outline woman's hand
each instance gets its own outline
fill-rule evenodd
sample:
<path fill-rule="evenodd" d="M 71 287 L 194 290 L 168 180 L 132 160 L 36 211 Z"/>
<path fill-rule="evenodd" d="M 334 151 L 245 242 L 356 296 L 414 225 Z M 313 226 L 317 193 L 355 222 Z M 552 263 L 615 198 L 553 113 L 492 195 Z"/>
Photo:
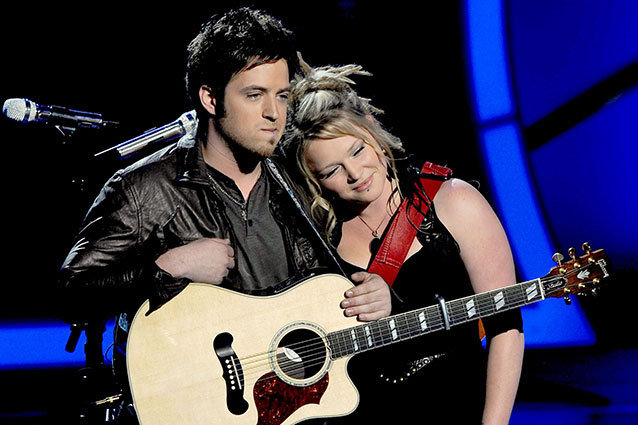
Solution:
<path fill-rule="evenodd" d="M 355 282 L 362 282 L 345 293 L 345 299 L 341 302 L 341 306 L 344 310 L 344 314 L 349 317 L 356 316 L 359 321 L 371 321 L 386 317 L 390 314 L 392 307 L 389 285 L 378 275 L 365 272 L 358 272 L 351 275 L 351 279 Z"/>

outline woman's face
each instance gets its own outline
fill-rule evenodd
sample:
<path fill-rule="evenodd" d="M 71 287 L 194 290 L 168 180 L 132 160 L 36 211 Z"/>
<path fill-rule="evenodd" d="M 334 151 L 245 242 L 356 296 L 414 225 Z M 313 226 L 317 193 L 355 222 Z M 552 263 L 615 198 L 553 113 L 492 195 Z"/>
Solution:
<path fill-rule="evenodd" d="M 345 202 L 366 205 L 378 199 L 383 192 L 385 185 L 389 183 L 387 179 L 387 165 L 383 156 L 379 156 L 374 148 L 360 138 L 353 136 L 344 136 L 333 139 L 316 139 L 311 141 L 305 153 L 305 157 L 308 167 L 318 180 L 324 191 L 329 191 Z"/>

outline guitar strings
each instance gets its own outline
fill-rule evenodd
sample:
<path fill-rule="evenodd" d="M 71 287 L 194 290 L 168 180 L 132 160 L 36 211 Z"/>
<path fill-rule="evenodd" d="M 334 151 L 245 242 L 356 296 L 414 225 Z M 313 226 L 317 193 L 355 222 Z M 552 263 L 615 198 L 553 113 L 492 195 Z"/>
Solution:
<path fill-rule="evenodd" d="M 459 318 L 462 322 L 488 316 L 499 312 L 495 308 L 494 302 L 492 298 L 482 299 L 478 296 L 482 294 L 484 298 L 498 291 L 509 289 L 510 295 L 507 308 L 503 311 L 523 305 L 527 304 L 531 300 L 535 298 L 534 296 L 528 298 L 522 290 L 522 284 L 531 283 L 535 281 L 531 281 L 509 287 L 497 289 L 486 293 L 478 294 L 458 300 L 451 301 L 447 306 L 450 312 L 450 322 L 454 325 Z M 484 309 L 487 303 L 490 306 L 492 313 L 483 313 L 472 319 L 469 315 L 464 305 L 464 301 L 473 298 L 477 301 L 479 310 Z M 552 276 L 547 278 L 537 279 L 541 281 L 540 283 L 547 283 L 563 279 L 563 276 Z M 567 276 L 586 269 L 593 264 L 588 264 L 582 268 L 573 270 L 564 274 Z M 401 338 L 401 340 L 410 339 L 424 333 L 416 331 L 416 335 L 408 334 L 406 338 Z M 515 296 L 511 298 L 511 289 L 518 289 L 519 294 L 515 294 Z M 406 313 L 416 315 L 420 310 Z M 440 325 L 440 321 L 434 325 Z"/>
<path fill-rule="evenodd" d="M 453 301 L 448 303 L 450 322 L 456 322 L 459 318 L 467 319 L 467 313 L 460 303 L 467 299 L 473 298 L 476 296 L 470 296 L 465 298 Z M 526 295 L 519 291 L 513 299 L 510 295 L 509 308 L 513 308 L 522 305 L 526 303 Z M 438 305 L 433 305 L 398 315 L 393 317 L 402 316 L 415 315 L 422 312 L 428 313 L 427 309 L 433 309 L 438 310 Z M 487 305 L 494 305 L 493 299 L 485 300 L 478 299 L 477 304 L 480 310 L 484 310 Z M 307 346 L 308 341 L 303 341 L 285 346 L 295 351 L 297 348 Z M 413 326 L 408 323 L 404 325 L 400 324 L 397 330 L 400 334 L 406 328 Z M 271 351 L 247 357 L 239 360 L 245 360 L 262 355 L 270 355 Z M 370 324 L 363 324 L 341 331 L 351 331 L 357 328 L 368 326 Z M 385 329 L 380 332 L 384 332 L 386 337 L 390 335 L 391 331 Z M 438 324 L 443 323 L 442 319 L 438 319 Z M 517 285 L 510 287 L 505 287 L 509 289 L 515 288 Z M 481 317 L 488 316 L 484 312 Z M 506 288 L 501 288 L 493 291 L 498 291 Z M 336 331 L 331 334 L 335 334 L 340 331 Z M 489 292 L 485 292 L 484 294 L 489 294 Z M 387 320 L 388 318 L 379 320 Z M 430 318 L 430 324 L 432 319 Z"/>
<path fill-rule="evenodd" d="M 333 350 L 327 338 L 318 335 L 311 340 L 301 341 L 284 347 L 290 349 L 302 358 L 301 362 L 295 362 L 289 359 L 289 363 L 279 367 L 287 374 L 302 372 L 306 369 L 324 364 Z M 551 277 L 538 279 L 506 287 L 448 302 L 450 324 L 455 324 L 460 318 L 464 322 L 468 322 L 468 316 L 463 301 L 475 298 L 479 311 L 489 305 L 494 306 L 494 301 L 492 297 L 488 298 L 484 295 L 502 291 L 519 289 L 508 302 L 508 308 L 503 311 L 527 304 L 526 295 L 522 290 L 522 285 L 532 283 L 537 280 L 548 282 L 561 280 L 563 276 L 549 276 Z M 271 360 L 273 354 L 277 355 L 277 350 L 268 352 L 257 354 L 240 359 L 240 361 L 249 367 L 243 367 L 242 379 L 245 379 L 258 370 L 261 375 L 264 370 L 272 371 Z M 429 333 L 442 327 L 443 321 L 440 317 L 430 324 Z M 426 333 L 417 331 L 413 334 L 401 335 L 401 340 L 407 340 Z M 342 345 L 349 346 L 353 341 L 349 339 L 344 339 L 342 334 L 342 341 L 338 341 L 337 345 L 342 349 Z M 402 315 L 416 314 L 431 308 L 439 308 L 435 305 L 406 313 Z M 397 327 L 396 331 L 400 334 L 413 326 L 408 324 Z M 391 330 L 385 329 L 380 332 L 382 338 L 391 337 Z M 360 325 L 349 329 L 330 333 L 334 335 L 366 326 Z M 372 347 L 364 346 L 357 350 L 353 350 L 350 354 L 366 351 Z M 591 262 L 584 267 L 568 272 L 564 275 L 572 274 L 590 266 Z M 473 320 L 491 315 L 487 313 L 469 319 Z M 492 309 L 494 314 L 499 312 Z M 307 341 L 313 341 L 310 345 Z M 278 350 L 283 350 L 282 346 Z"/>
<path fill-rule="evenodd" d="M 315 339 L 313 344 L 309 344 L 304 346 L 302 342 L 295 344 L 304 348 L 303 352 L 298 353 L 303 360 L 301 363 L 289 364 L 280 366 L 283 372 L 287 375 L 303 372 L 308 368 L 323 365 L 333 350 L 326 344 L 327 338 L 321 338 L 322 344 Z M 391 332 L 387 330 L 382 330 L 379 336 L 384 340 L 392 340 Z M 432 323 L 432 330 L 444 328 L 443 321 L 440 319 Z M 250 374 L 254 374 L 256 367 L 245 368 L 244 377 L 248 377 Z M 352 343 L 352 340 L 348 339 L 337 342 L 337 346 L 342 347 Z M 352 354 L 369 350 L 371 348 L 364 345 L 362 349 L 353 351 Z M 410 338 L 425 334 L 421 332 L 410 336 Z M 268 356 L 267 363 L 270 359 L 269 354 L 265 354 Z M 401 327 L 398 327 L 399 332 L 401 332 Z M 257 369 L 261 366 L 257 364 Z M 405 336 L 402 340 L 406 340 Z"/>
<path fill-rule="evenodd" d="M 297 373 L 302 373 L 307 369 L 322 365 L 326 362 L 331 350 L 328 345 L 315 343 L 313 349 L 304 351 L 301 356 L 304 360 L 300 363 L 280 365 L 280 367 L 285 374 L 289 375 Z M 432 325 L 439 329 L 444 328 L 442 320 L 439 320 Z M 253 368 L 243 374 L 245 378 L 249 377 L 249 372 L 252 376 L 257 371 Z M 386 339 L 391 338 L 391 332 L 387 331 L 381 332 L 385 334 L 382 338 Z M 342 341 L 337 345 L 342 346 L 349 344 L 351 340 Z M 354 354 L 358 352 L 368 351 L 369 347 L 365 347 L 364 349 L 355 351 L 349 354 Z M 267 377 L 262 377 L 255 382 L 259 382 L 265 379 L 270 379 Z M 411 336 L 410 338 L 420 335 L 424 335 L 424 333 L 419 333 Z M 325 343 L 326 339 L 321 338 Z M 301 343 L 295 344 L 300 346 Z M 408 338 L 404 338 L 401 340 L 405 340 Z M 273 371 L 270 367 L 269 371 Z M 262 371 L 259 375 L 263 375 Z"/>
<path fill-rule="evenodd" d="M 303 370 L 307 367 L 319 365 L 324 363 L 328 354 L 325 354 L 331 349 L 326 347 L 325 338 L 315 338 L 313 344 L 308 345 L 306 340 L 298 343 L 285 346 L 291 349 L 298 347 L 302 347 L 306 350 L 300 353 L 303 360 L 298 366 L 288 367 L 287 369 L 281 368 L 286 372 L 294 372 Z M 450 321 L 455 322 L 461 317 L 465 323 L 468 321 L 468 315 L 461 302 L 459 304 L 450 306 Z M 508 310 L 527 303 L 525 294 L 522 292 L 521 283 L 507 288 L 510 289 L 519 289 L 518 294 L 509 303 Z M 402 335 L 401 340 L 409 339 L 424 334 L 409 324 L 405 324 L 406 329 L 413 328 L 416 332 L 406 335 Z M 442 327 L 442 320 L 438 319 L 433 324 L 431 321 L 431 327 L 438 328 Z M 386 329 L 381 331 L 382 338 L 387 338 L 391 332 Z M 370 347 L 363 345 L 361 350 L 355 349 L 352 354 L 362 351 L 367 351 Z M 347 345 L 353 342 L 350 339 L 340 341 L 339 345 Z M 478 301 L 479 306 L 487 304 L 494 305 L 493 301 L 484 302 Z M 270 353 L 263 353 L 268 358 L 264 359 L 270 363 Z M 561 277 L 552 277 L 545 280 L 557 280 Z M 414 311 L 405 314 L 416 314 L 419 310 Z M 320 353 L 320 357 L 310 357 L 318 353 Z M 405 330 L 399 327 L 397 331 L 401 332 Z M 455 302 L 463 301 L 463 299 L 452 301 Z M 487 316 L 487 314 L 482 314 L 481 317 Z M 250 371 L 252 368 L 245 368 Z M 435 308 L 438 306 L 429 306 Z M 319 363 L 315 363 L 318 359 Z M 475 296 L 470 296 L 469 299 Z M 494 291 L 502 289 L 500 288 Z"/>
<path fill-rule="evenodd" d="M 344 346 L 348 348 L 353 342 L 344 336 L 346 332 L 366 325 L 361 325 L 349 329 L 333 332 L 328 335 L 342 334 L 340 339 L 332 348 L 327 338 L 319 335 L 312 339 L 313 343 L 308 345 L 306 340 L 285 347 L 289 348 L 293 347 L 300 351 L 298 347 L 302 347 L 306 350 L 301 353 L 303 361 L 298 364 L 287 363 L 279 366 L 285 374 L 292 374 L 305 371 L 305 369 L 324 364 L 331 353 L 337 349 L 342 350 Z M 589 263 L 582 268 L 572 270 L 561 275 L 542 278 L 494 290 L 480 294 L 476 294 L 465 298 L 446 302 L 448 308 L 450 321 L 453 326 L 460 317 L 465 322 L 498 313 L 497 311 L 468 319 L 462 301 L 477 297 L 476 299 L 479 309 L 484 308 L 486 304 L 494 304 L 492 299 L 487 300 L 478 298 L 478 296 L 490 294 L 502 290 L 522 289 L 522 285 L 540 281 L 540 283 L 550 283 L 563 279 L 563 276 L 569 276 L 597 264 Z M 243 381 L 261 368 L 261 375 L 265 372 L 274 372 L 270 366 L 271 355 L 278 350 L 245 357 L 241 360 L 254 366 L 243 368 L 249 372 L 240 374 Z M 442 329 L 444 323 L 439 310 L 433 322 L 431 317 L 428 322 L 430 326 L 427 332 L 418 332 L 414 334 L 402 335 L 403 326 L 396 327 L 402 341 Z M 508 301 L 508 307 L 504 311 L 523 305 L 528 304 L 525 293 L 521 291 Z M 379 334 L 382 338 L 380 347 L 386 345 L 385 338 L 391 337 L 391 331 L 387 329 L 381 329 Z M 425 312 L 429 309 L 437 309 L 438 305 L 434 305 L 405 313 L 404 315 L 415 314 Z M 353 355 L 359 352 L 366 351 L 370 348 L 363 345 L 364 349 L 352 351 L 352 349 L 345 350 Z M 269 376 L 262 376 L 254 382 L 260 382 L 273 378 Z M 264 359 L 267 367 L 264 369 Z M 409 323 L 405 327 L 410 328 Z"/>
<path fill-rule="evenodd" d="M 329 344 L 326 346 L 326 339 L 322 337 L 313 338 L 313 344 L 308 344 L 306 340 L 285 347 L 291 349 L 298 347 L 302 347 L 306 351 L 298 353 L 302 360 L 300 364 L 289 364 L 288 367 L 284 366 L 280 366 L 284 372 L 291 373 L 302 371 L 309 367 L 320 365 L 324 363 L 330 351 Z M 450 321 L 455 322 L 461 317 L 467 323 L 468 315 L 461 303 L 450 306 Z M 515 308 L 517 306 L 526 304 L 525 294 L 521 291 L 518 297 L 514 297 L 511 301 L 507 309 Z M 251 358 L 258 359 L 252 362 L 245 362 L 249 364 L 265 360 L 269 367 L 272 352 L 251 356 L 245 359 Z M 415 332 L 414 334 L 402 335 L 401 340 L 409 339 L 424 334 L 423 332 Z M 263 366 L 258 364 L 256 367 L 246 367 L 243 376 L 247 377 L 249 373 Z M 431 328 L 440 328 L 443 322 L 440 319 L 431 324 Z M 381 330 L 382 337 L 386 337 L 390 336 L 391 332 L 387 330 Z M 354 350 L 351 354 L 363 351 L 367 351 L 370 347 L 363 346 L 362 350 Z M 347 345 L 353 342 L 349 340 L 343 340 L 338 345 Z M 493 301 L 483 302 L 479 300 L 478 304 L 489 304 L 494 305 Z M 510 289 L 514 288 L 522 289 L 519 284 L 506 288 Z M 555 280 L 560 279 L 560 277 L 552 277 L 546 280 Z M 404 314 L 417 314 L 418 310 Z M 400 332 L 405 330 L 400 327 L 396 329 Z M 404 326 L 410 329 L 411 325 L 407 324 Z M 452 301 L 454 302 L 463 301 L 463 299 Z M 257 358 L 261 356 L 266 356 L 262 359 Z M 505 288 L 500 288 L 494 291 L 497 291 Z M 486 317 L 485 313 L 480 317 Z M 466 299 L 475 297 L 471 296 Z M 272 371 L 272 368 L 267 368 Z"/>
<path fill-rule="evenodd" d="M 493 298 L 488 296 L 496 292 L 500 292 L 504 290 L 510 293 L 508 304 L 511 309 L 526 304 L 526 300 L 527 296 L 522 291 L 521 285 L 529 283 L 535 283 L 535 281 L 530 281 L 508 287 L 500 288 L 487 292 L 466 297 L 448 302 L 447 306 L 450 313 L 449 316 L 451 322 L 456 322 L 460 319 L 468 319 L 466 310 L 464 306 L 465 301 L 471 299 L 476 299 L 476 305 L 481 312 L 481 318 L 490 315 L 489 311 L 486 313 L 482 311 L 491 306 L 496 306 Z M 438 305 L 433 305 L 394 316 L 395 319 L 401 316 L 405 317 L 411 315 L 413 316 L 423 312 L 428 313 L 427 309 L 436 309 L 438 314 Z M 293 349 L 299 346 L 304 346 L 308 341 L 303 341 L 299 343 L 286 346 Z M 361 327 L 369 326 L 369 324 L 362 324 L 342 331 L 349 331 Z M 547 281 L 553 281 L 561 279 L 560 276 L 557 277 L 553 276 L 545 279 Z M 413 325 L 407 324 L 404 326 L 400 325 L 397 329 L 400 333 L 405 328 Z M 490 308 L 493 314 L 498 313 L 497 308 Z M 383 330 L 388 336 L 391 332 L 385 329 Z M 380 319 L 382 321 L 390 318 Z M 513 290 L 516 290 L 512 297 Z"/>
<path fill-rule="evenodd" d="M 301 358 L 304 359 L 301 363 L 297 363 L 280 366 L 283 372 L 287 375 L 306 371 L 306 369 L 325 364 L 331 350 L 326 344 L 326 338 L 322 337 L 319 342 L 316 337 L 313 344 L 309 344 L 305 341 L 300 342 L 293 345 L 304 348 L 303 353 L 298 349 Z M 251 367 L 244 368 L 243 378 L 245 379 L 252 375 L 264 365 L 259 365 Z M 438 320 L 431 322 L 431 328 L 428 333 L 434 330 L 443 328 L 443 321 L 439 316 Z M 392 340 L 391 331 L 385 330 L 381 330 L 380 335 L 383 340 Z M 418 332 L 408 336 L 408 339 L 404 334 L 402 340 L 410 339 L 425 333 Z M 346 346 L 353 341 L 348 339 L 338 343 L 339 346 Z M 357 352 L 366 351 L 371 348 L 364 345 L 361 350 L 355 350 L 350 354 L 354 354 Z M 267 357 L 264 359 L 270 367 L 270 353 L 263 353 Z M 403 327 L 395 328 L 400 332 L 404 331 Z M 264 372 L 258 371 L 260 375 Z M 410 325 L 405 325 L 408 329 Z M 267 369 L 272 371 L 272 367 Z M 291 348 L 291 345 L 285 348 Z"/>

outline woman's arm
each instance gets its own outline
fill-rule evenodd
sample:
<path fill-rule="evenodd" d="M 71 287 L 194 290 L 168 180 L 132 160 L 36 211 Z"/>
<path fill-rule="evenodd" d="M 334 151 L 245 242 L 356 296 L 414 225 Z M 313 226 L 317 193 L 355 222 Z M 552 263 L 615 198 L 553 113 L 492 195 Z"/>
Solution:
<path fill-rule="evenodd" d="M 459 244 L 461 256 L 469 274 L 474 291 L 479 293 L 514 284 L 516 280 L 513 259 L 507 238 L 498 218 L 484 197 L 474 187 L 463 181 L 454 179 L 444 183 L 434 199 L 437 216 Z M 520 378 L 524 347 L 524 336 L 518 330 L 513 329 L 492 338 L 489 346 L 486 397 L 483 420 L 486 425 L 499 424 L 507 424 L 511 414 Z"/>
<path fill-rule="evenodd" d="M 524 335 L 515 328 L 507 332 L 494 336 L 490 342 L 488 358 L 488 366 L 485 408 L 483 414 L 483 423 L 487 425 L 496 424 L 508 424 L 519 383 L 522 365 L 524 344 Z"/>

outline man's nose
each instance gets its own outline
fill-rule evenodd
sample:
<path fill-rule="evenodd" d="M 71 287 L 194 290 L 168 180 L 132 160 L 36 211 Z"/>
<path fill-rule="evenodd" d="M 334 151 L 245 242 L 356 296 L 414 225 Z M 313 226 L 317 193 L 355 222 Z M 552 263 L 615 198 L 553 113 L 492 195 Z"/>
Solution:
<path fill-rule="evenodd" d="M 267 96 L 264 101 L 263 110 L 263 117 L 273 122 L 277 121 L 280 117 L 282 113 L 280 110 L 280 106 L 276 98 L 274 98 Z"/>

